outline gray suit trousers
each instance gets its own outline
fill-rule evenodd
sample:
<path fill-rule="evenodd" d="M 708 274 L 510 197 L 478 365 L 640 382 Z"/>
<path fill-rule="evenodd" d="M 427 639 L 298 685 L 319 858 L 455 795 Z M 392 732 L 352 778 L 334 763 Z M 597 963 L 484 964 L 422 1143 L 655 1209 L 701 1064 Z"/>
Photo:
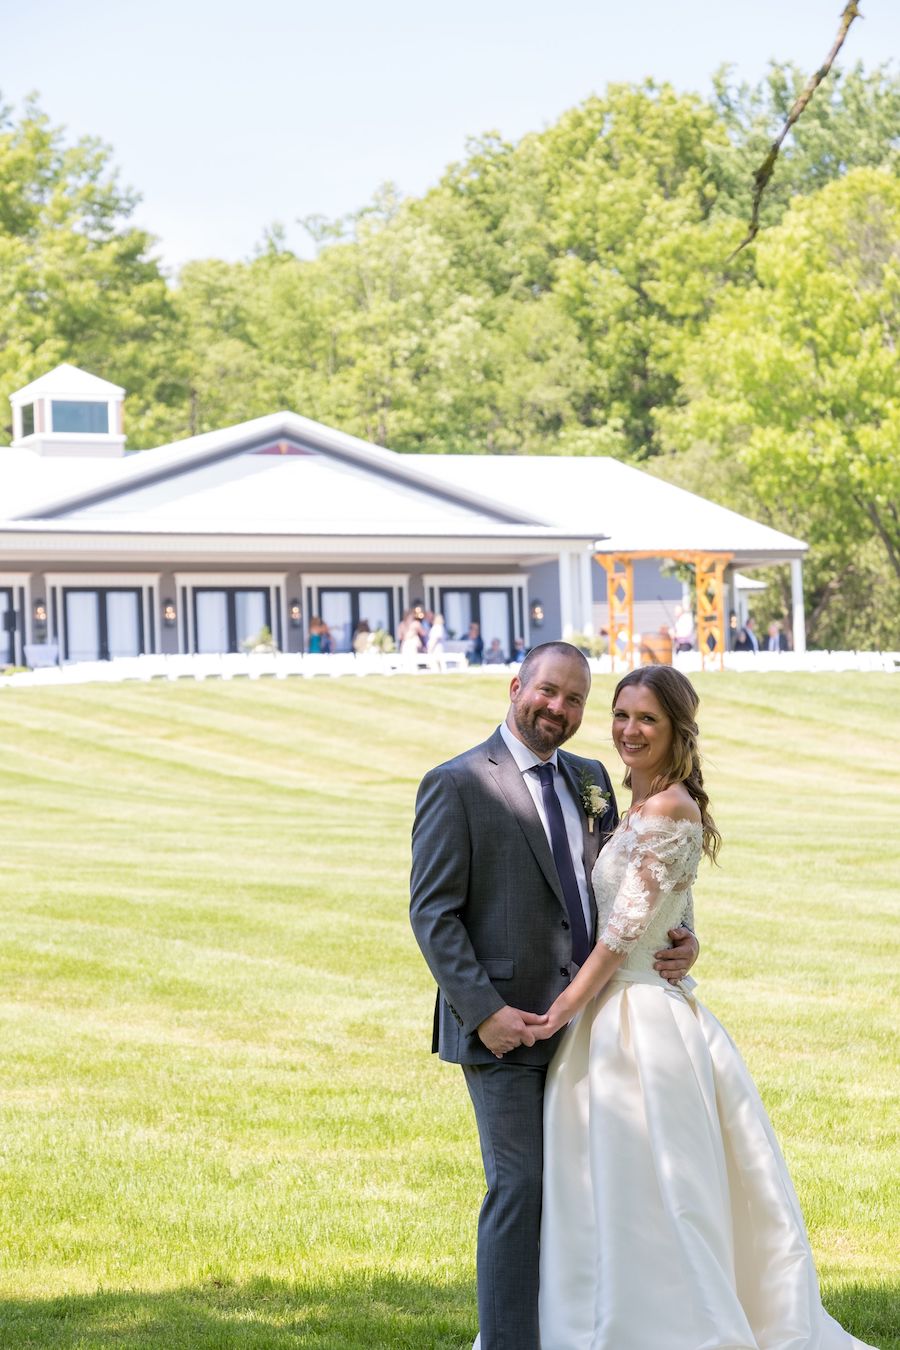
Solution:
<path fill-rule="evenodd" d="M 488 1064 L 463 1064 L 463 1070 L 476 1115 L 487 1187 L 479 1218 L 477 1269 L 478 1304 L 481 1350 L 540 1350 L 538 1315 L 539 1254 L 543 1159 L 543 1096 L 547 1066 L 495 1061 Z"/>

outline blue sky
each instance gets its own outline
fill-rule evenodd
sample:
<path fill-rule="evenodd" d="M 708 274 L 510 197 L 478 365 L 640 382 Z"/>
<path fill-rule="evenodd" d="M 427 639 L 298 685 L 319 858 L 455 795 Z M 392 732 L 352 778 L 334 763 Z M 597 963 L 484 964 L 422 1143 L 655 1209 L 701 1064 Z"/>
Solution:
<path fill-rule="evenodd" d="M 739 78 L 760 79 L 770 58 L 795 61 L 808 71 L 821 63 L 835 35 L 844 0 L 459 0 L 439 6 L 424 0 L 332 0 L 329 5 L 294 0 L 0 0 L 0 97 L 18 108 L 27 92 L 38 91 L 44 111 L 73 135 L 94 134 L 112 145 L 124 180 L 144 196 L 136 220 L 160 238 L 158 253 L 171 268 L 196 256 L 249 257 L 268 223 L 281 221 L 294 248 L 310 251 L 297 219 L 310 215 L 339 216 L 365 204 L 379 184 L 391 179 L 407 194 L 421 194 L 448 164 L 463 155 L 467 138 L 494 129 L 511 140 L 550 124 L 566 109 L 612 81 L 667 80 L 682 90 L 708 91 L 710 73 L 722 62 L 734 63 Z M 867 68 L 900 57 L 899 0 L 860 0 L 865 19 L 855 21 L 842 54 L 845 65 L 861 59 Z"/>

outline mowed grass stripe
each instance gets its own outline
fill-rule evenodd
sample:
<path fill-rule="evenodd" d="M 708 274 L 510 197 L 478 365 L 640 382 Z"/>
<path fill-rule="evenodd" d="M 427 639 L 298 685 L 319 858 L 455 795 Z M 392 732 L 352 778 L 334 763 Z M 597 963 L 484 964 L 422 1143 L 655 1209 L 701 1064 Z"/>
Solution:
<path fill-rule="evenodd" d="M 429 1058 L 432 985 L 407 925 L 408 840 L 416 785 L 424 770 L 490 733 L 505 708 L 505 678 L 477 677 L 152 684 L 0 692 L 0 802 L 4 823 L 4 942 L 0 948 L 0 1185 L 0 1346 L 70 1347 L 269 1348 L 460 1350 L 474 1335 L 473 1241 L 482 1183 L 474 1127 L 459 1073 Z M 898 1350 L 892 1239 L 900 1213 L 895 1177 L 896 815 L 900 797 L 899 686 L 889 676 L 710 676 L 698 677 L 708 781 L 726 841 L 720 870 L 704 869 L 697 893 L 701 995 L 737 1038 L 780 1132 L 807 1217 L 830 1308 L 865 1341 Z M 614 681 L 598 680 L 575 750 L 613 761 L 606 715 Z"/>

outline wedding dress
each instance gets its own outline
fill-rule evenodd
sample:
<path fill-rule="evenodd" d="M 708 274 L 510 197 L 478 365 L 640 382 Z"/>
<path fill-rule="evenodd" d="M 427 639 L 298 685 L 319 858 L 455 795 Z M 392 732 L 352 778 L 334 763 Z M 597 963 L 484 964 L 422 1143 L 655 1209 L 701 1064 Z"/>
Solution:
<path fill-rule="evenodd" d="M 544 1192 L 541 1243 L 540 1318 L 542 1350 L 871 1350 L 842 1329 L 822 1308 L 814 1264 L 798 1202 L 766 1111 L 739 1053 L 721 1023 L 693 996 L 691 979 L 673 988 L 653 970 L 653 956 L 690 907 L 690 891 L 701 856 L 702 836 L 700 824 L 633 813 L 623 821 L 598 858 L 593 877 L 598 906 L 598 933 L 610 948 L 628 953 L 616 976 L 567 1028 L 547 1075 L 544 1111 Z"/>

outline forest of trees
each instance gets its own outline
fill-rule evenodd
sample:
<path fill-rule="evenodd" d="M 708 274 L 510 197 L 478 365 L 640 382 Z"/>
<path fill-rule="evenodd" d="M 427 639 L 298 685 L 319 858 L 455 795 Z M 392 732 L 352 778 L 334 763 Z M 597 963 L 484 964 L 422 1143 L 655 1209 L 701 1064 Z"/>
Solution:
<path fill-rule="evenodd" d="M 0 421 L 8 419 L 8 394 L 65 359 L 126 387 L 129 445 L 142 448 L 287 408 L 400 451 L 616 456 L 809 541 L 808 631 L 814 646 L 900 646 L 900 397 L 897 356 L 900 315 L 900 78 L 891 70 L 832 72 L 786 143 L 763 203 L 762 231 L 753 245 L 727 261 L 747 228 L 754 171 L 803 82 L 798 70 L 774 65 L 759 86 L 735 85 L 721 72 L 708 99 L 655 84 L 613 85 L 514 145 L 493 134 L 477 139 L 424 197 L 402 199 L 389 185 L 350 219 L 305 221 L 317 247 L 311 260 L 291 253 L 277 224 L 265 230 L 256 256 L 244 262 L 197 259 L 169 278 L 154 254 L 155 239 L 130 224 L 137 198 L 121 186 L 110 148 L 90 139 L 71 144 L 32 101 L 19 113 L 0 107 Z M 787 609 L 788 579 L 769 569 L 756 614 L 761 620 Z"/>

